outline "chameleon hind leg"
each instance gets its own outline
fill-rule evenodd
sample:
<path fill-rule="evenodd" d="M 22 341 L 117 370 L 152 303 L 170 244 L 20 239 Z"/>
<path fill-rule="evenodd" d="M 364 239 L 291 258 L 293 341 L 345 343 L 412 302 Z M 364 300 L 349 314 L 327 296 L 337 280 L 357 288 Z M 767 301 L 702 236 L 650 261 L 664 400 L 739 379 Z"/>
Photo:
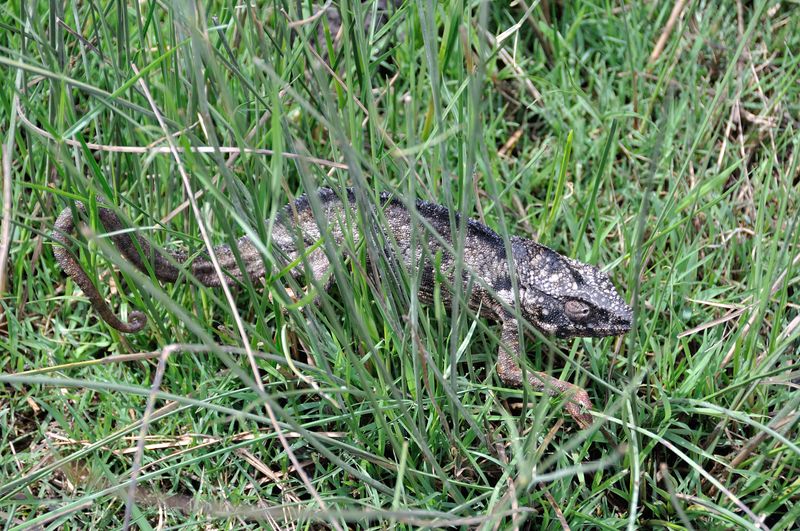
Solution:
<path fill-rule="evenodd" d="M 563 395 L 566 401 L 564 405 L 565 410 L 574 418 L 581 428 L 587 428 L 592 424 L 593 418 L 588 412 L 593 406 L 586 391 L 575 385 L 556 378 L 543 372 L 527 370 L 526 374 L 528 382 L 532 389 L 548 393 L 553 396 Z M 516 319 L 508 318 L 503 322 L 500 346 L 497 363 L 497 373 L 502 382 L 509 386 L 519 388 L 523 386 L 523 373 L 518 361 L 521 355 L 518 334 L 518 327 Z"/>

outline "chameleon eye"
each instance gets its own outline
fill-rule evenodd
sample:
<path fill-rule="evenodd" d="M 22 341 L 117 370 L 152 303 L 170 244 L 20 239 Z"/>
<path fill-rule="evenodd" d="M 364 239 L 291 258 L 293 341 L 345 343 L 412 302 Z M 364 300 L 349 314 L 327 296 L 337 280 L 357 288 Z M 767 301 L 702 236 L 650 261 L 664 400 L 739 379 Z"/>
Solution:
<path fill-rule="evenodd" d="M 590 314 L 590 308 L 587 304 L 574 300 L 569 300 L 565 303 L 564 308 L 565 312 L 571 321 L 576 322 L 581 322 L 588 318 Z"/>

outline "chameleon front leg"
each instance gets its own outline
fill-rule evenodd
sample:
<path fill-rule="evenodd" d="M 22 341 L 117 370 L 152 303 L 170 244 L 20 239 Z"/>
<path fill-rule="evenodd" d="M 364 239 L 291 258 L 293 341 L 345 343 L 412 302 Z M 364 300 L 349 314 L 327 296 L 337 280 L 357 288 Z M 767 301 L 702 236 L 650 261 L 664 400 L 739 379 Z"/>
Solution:
<path fill-rule="evenodd" d="M 557 396 L 563 394 L 566 398 L 565 409 L 575 420 L 581 428 L 588 428 L 592 423 L 594 418 L 587 412 L 593 407 L 588 395 L 585 390 L 573 384 L 558 379 L 543 372 L 527 370 L 526 373 L 528 381 L 532 389 L 545 392 L 553 396 Z M 497 373 L 504 384 L 518 388 L 523 386 L 523 374 L 518 361 L 522 356 L 518 333 L 518 322 L 512 317 L 508 316 L 502 323 L 501 343 L 497 363 Z"/>

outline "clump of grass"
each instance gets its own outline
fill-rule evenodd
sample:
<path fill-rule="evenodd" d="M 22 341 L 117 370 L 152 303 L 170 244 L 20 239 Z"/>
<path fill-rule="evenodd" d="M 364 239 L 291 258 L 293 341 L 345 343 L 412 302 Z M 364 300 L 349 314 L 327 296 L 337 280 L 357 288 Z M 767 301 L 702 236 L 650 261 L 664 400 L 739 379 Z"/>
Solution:
<path fill-rule="evenodd" d="M 377 3 L 341 2 L 341 31 L 325 17 L 313 18 L 309 3 L 229 4 L 7 4 L 0 10 L 3 142 L 7 151 L 11 227 L 7 290 L 1 295 L 0 512 L 7 527 L 251 526 L 267 523 L 302 526 L 629 527 L 792 529 L 798 518 L 796 377 L 798 246 L 797 28 L 800 11 L 763 2 L 724 10 L 691 2 L 669 23 L 672 5 L 602 5 L 584 2 L 506 5 L 423 1 L 398 4 L 380 18 Z M 502 387 L 494 372 L 497 329 L 462 305 L 419 304 L 413 275 L 397 275 L 378 257 L 385 242 L 370 238 L 333 250 L 335 285 L 317 304 L 277 267 L 260 283 L 245 282 L 228 296 L 185 278 L 168 286 L 132 269 L 107 243 L 98 220 L 88 215 L 89 237 L 77 236 L 74 250 L 121 315 L 140 308 L 151 318 L 146 332 L 124 337 L 104 324 L 54 264 L 47 235 L 56 214 L 73 201 L 108 203 L 155 244 L 203 252 L 200 224 L 214 243 L 232 243 L 244 233 L 269 252 L 270 228 L 280 207 L 295 196 L 322 186 L 355 187 L 361 205 L 373 205 L 380 190 L 431 200 L 510 235 L 529 236 L 578 259 L 606 265 L 636 305 L 636 327 L 624 340 L 528 341 L 529 365 L 590 389 L 605 433 L 579 432 L 553 399 Z M 351 220 L 367 232 L 381 222 L 362 207 Z"/>

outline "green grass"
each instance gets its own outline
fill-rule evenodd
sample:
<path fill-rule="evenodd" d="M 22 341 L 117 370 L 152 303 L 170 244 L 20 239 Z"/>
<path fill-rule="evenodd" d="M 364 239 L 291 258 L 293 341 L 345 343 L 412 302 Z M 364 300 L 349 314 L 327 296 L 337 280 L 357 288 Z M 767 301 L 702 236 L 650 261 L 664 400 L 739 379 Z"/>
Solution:
<path fill-rule="evenodd" d="M 11 157 L 11 244 L 0 308 L 0 520 L 5 528 L 121 528 L 128 523 L 141 529 L 282 527 L 311 528 L 451 526 L 555 528 L 792 529 L 800 516 L 797 365 L 798 327 L 800 54 L 800 10 L 795 3 L 689 3 L 656 59 L 649 58 L 672 10 L 672 3 L 553 2 L 509 8 L 505 3 L 417 2 L 404 4 L 380 28 L 360 29 L 370 5 L 342 1 L 345 31 L 331 57 L 336 78 L 309 50 L 322 20 L 289 26 L 311 15 L 308 2 L 243 3 L 89 2 L 9 2 L 0 7 L 0 139 Z M 201 220 L 213 243 L 231 242 L 246 233 L 269 249 L 270 223 L 287 200 L 319 186 L 355 186 L 366 203 L 385 190 L 442 203 L 507 235 L 533 237 L 564 254 L 605 266 L 636 309 L 636 328 L 622 340 L 528 341 L 529 366 L 587 387 L 597 407 L 597 429 L 581 433 L 556 400 L 503 387 L 494 371 L 498 329 L 462 306 L 420 305 L 410 279 L 368 276 L 364 263 L 378 242 L 346 245 L 336 263 L 336 285 L 317 305 L 289 300 L 285 287 L 301 288 L 275 269 L 262 284 L 245 283 L 233 290 L 233 306 L 221 291 L 202 287 L 187 276 L 168 286 L 132 270 L 101 237 L 75 238 L 79 258 L 118 313 L 143 308 L 151 322 L 143 333 L 124 336 L 105 325 L 55 264 L 48 233 L 58 212 L 76 199 L 92 205 L 102 197 L 156 243 L 202 253 Z M 275 154 L 191 151 L 200 146 L 273 150 Z M 144 148 L 166 147 L 169 134 L 181 150 L 178 157 Z M 197 198 L 199 217 L 188 205 L 182 170 Z M 535 24 L 552 52 L 549 61 L 531 26 Z M 90 235 L 103 236 L 98 220 L 90 219 Z"/>

